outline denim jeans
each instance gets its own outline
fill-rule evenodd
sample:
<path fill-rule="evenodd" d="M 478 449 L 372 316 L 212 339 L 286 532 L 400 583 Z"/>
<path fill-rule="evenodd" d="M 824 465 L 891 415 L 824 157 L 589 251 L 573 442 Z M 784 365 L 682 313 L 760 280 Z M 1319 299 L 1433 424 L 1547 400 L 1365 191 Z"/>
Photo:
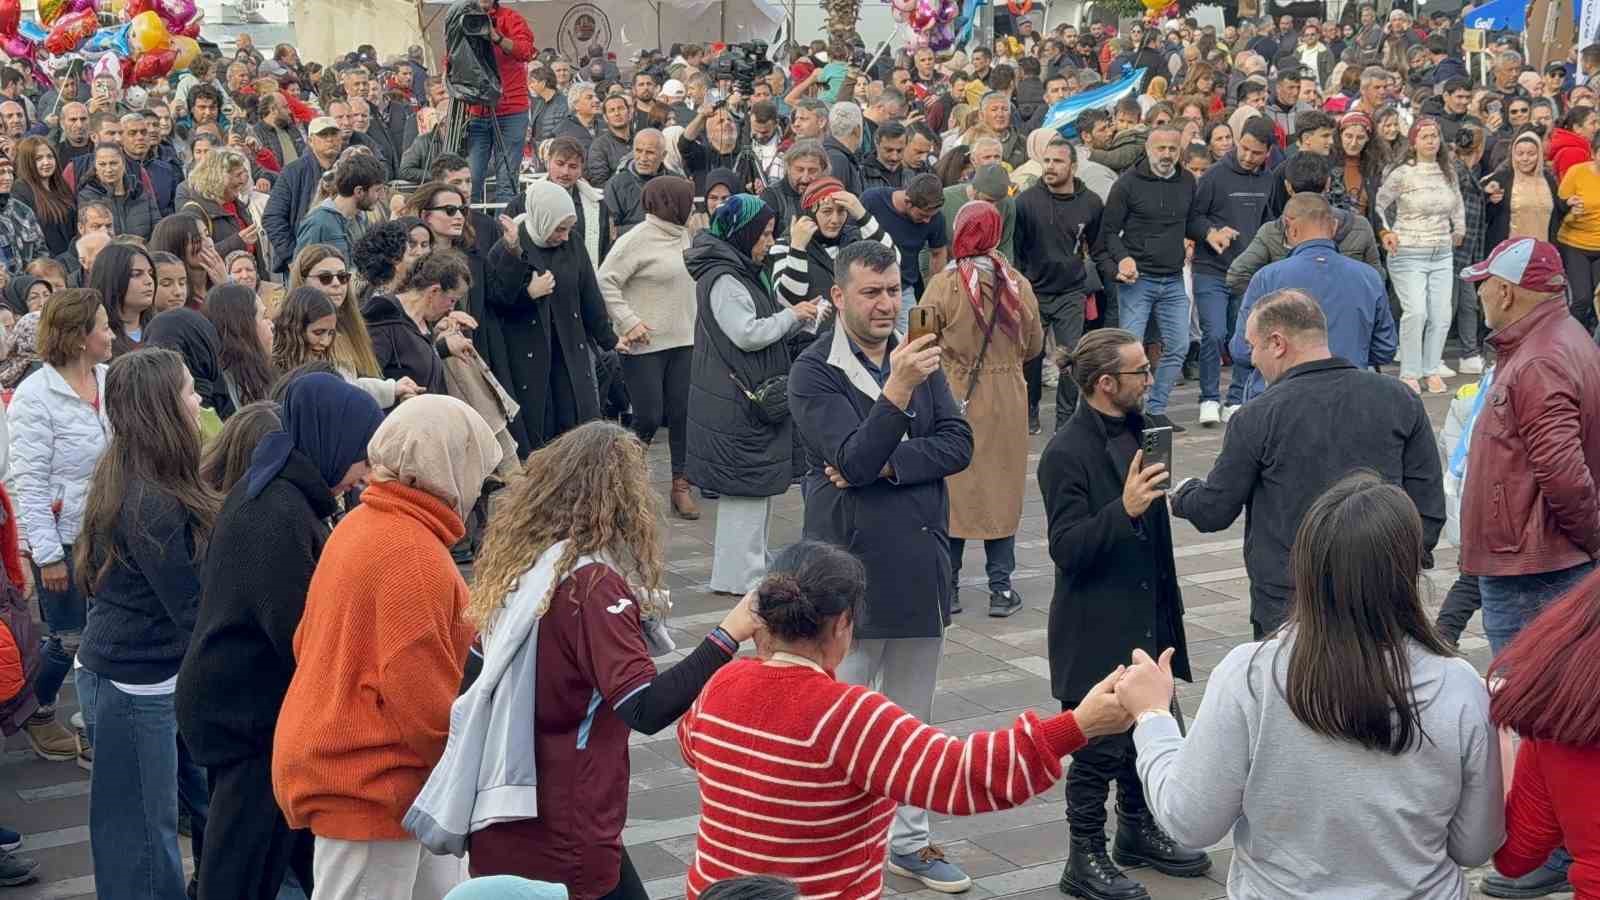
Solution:
<path fill-rule="evenodd" d="M 1198 356 L 1200 391 L 1200 401 L 1220 401 L 1221 351 L 1230 336 L 1227 330 L 1227 322 L 1230 293 L 1223 278 L 1211 275 L 1195 274 L 1193 280 L 1195 300 L 1200 322 L 1201 335 Z"/>
<path fill-rule="evenodd" d="M 125 693 L 102 676 L 91 691 L 95 696 L 94 723 L 96 758 L 91 776 L 90 835 L 97 894 L 103 900 L 185 900 L 187 879 L 183 869 L 178 834 L 179 756 L 174 694 L 141 696 Z M 203 833 L 203 821 L 195 825 L 196 833 Z"/>
<path fill-rule="evenodd" d="M 897 317 L 896 330 L 902 335 L 906 333 L 908 329 L 909 310 L 917 304 L 920 285 L 909 283 L 902 283 L 901 290 L 901 307 Z"/>
<path fill-rule="evenodd" d="M 1015 549 L 1015 535 L 1009 537 L 983 540 L 986 560 L 986 568 L 990 593 L 998 593 L 1012 590 L 1011 577 L 1016 568 Z M 949 537 L 949 551 L 952 564 L 952 579 L 958 581 L 966 542 L 964 538 Z"/>
<path fill-rule="evenodd" d="M 1476 290 L 1477 285 L 1454 278 L 1453 282 L 1455 287 L 1455 319 L 1457 335 L 1462 347 L 1461 356 L 1465 358 L 1481 355 L 1481 348 L 1484 329 L 1484 322 Z"/>
<path fill-rule="evenodd" d="M 71 667 L 86 621 L 86 600 L 77 588 L 72 546 L 67 544 L 64 548 L 68 582 L 66 591 L 58 592 L 45 589 L 39 567 L 30 561 L 43 623 L 46 630 L 41 665 L 35 684 L 36 695 L 40 706 L 50 707 L 55 704 L 62 684 Z"/>
<path fill-rule="evenodd" d="M 1400 377 L 1417 379 L 1427 376 L 1441 365 L 1443 349 L 1453 315 L 1453 256 L 1451 247 L 1446 245 L 1433 248 L 1400 248 L 1389 256 L 1388 266 L 1402 309 L 1399 328 Z"/>
<path fill-rule="evenodd" d="M 1149 414 L 1165 414 L 1169 395 L 1175 384 L 1188 348 L 1189 322 L 1189 301 L 1181 274 L 1166 276 L 1141 276 L 1132 284 L 1123 284 L 1120 288 L 1119 300 L 1122 327 L 1136 335 L 1144 335 L 1148 321 L 1155 321 L 1161 332 L 1162 351 L 1155 375 L 1155 382 L 1149 393 L 1145 408 Z"/>
<path fill-rule="evenodd" d="M 491 167 L 496 176 L 495 202 L 509 203 L 519 191 L 518 173 L 522 163 L 529 122 L 527 111 L 499 117 L 474 117 L 468 124 L 466 135 L 466 151 L 472 175 L 472 201 L 476 202 L 484 197 L 484 184 Z"/>
<path fill-rule="evenodd" d="M 1592 571 L 1596 564 L 1591 560 L 1566 569 L 1551 572 L 1509 576 L 1479 576 L 1483 626 L 1493 654 L 1498 655 L 1522 629 L 1546 607 Z"/>

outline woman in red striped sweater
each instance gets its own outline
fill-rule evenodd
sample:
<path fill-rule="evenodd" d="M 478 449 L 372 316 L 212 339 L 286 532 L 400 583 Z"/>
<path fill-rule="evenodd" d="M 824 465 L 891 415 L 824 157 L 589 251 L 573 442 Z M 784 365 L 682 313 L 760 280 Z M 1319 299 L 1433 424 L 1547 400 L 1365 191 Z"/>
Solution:
<path fill-rule="evenodd" d="M 888 829 L 898 803 L 965 816 L 1012 807 L 1049 788 L 1062 774 L 1061 758 L 1083 745 L 1087 738 L 1124 731 L 1132 724 L 1111 693 L 1121 668 L 1102 681 L 1076 710 L 1044 718 L 1026 711 L 1011 728 L 957 739 L 915 719 L 873 690 L 836 681 L 833 672 L 850 647 L 855 614 L 865 589 L 865 572 L 857 558 L 829 544 L 805 541 L 790 547 L 780 555 L 757 590 L 758 613 L 767 630 L 761 659 L 734 660 L 714 675 L 678 726 L 681 755 L 698 776 L 702 809 L 694 864 L 688 872 L 687 900 L 695 900 L 714 881 L 752 873 L 791 878 L 803 897 L 874 898 L 882 893 Z"/>

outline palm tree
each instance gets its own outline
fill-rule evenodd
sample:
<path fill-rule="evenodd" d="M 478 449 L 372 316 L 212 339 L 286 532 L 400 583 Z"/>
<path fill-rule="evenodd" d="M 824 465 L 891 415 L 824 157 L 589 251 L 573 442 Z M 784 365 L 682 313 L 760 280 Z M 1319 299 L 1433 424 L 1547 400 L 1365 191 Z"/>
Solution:
<path fill-rule="evenodd" d="M 841 61 L 849 61 L 852 51 L 852 38 L 856 31 L 861 5 L 860 0 L 825 0 L 826 22 L 825 26 L 830 38 L 829 57 Z"/>

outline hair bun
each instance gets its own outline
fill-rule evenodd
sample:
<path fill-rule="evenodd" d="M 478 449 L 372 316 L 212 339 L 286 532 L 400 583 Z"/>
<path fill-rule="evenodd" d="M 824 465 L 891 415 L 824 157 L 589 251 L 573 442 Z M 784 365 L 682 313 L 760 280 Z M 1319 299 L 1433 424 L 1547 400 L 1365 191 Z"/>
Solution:
<path fill-rule="evenodd" d="M 791 573 L 775 573 L 767 576 L 757 589 L 760 610 L 764 616 L 769 610 L 776 612 L 787 608 L 792 609 L 805 603 L 805 595 L 798 581 Z"/>

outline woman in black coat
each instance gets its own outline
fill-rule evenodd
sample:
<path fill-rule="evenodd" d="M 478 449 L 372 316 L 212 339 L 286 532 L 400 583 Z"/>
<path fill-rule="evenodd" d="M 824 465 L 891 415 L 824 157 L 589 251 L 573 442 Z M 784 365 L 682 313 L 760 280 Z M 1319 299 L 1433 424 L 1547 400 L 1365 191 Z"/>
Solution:
<path fill-rule="evenodd" d="M 487 321 L 480 323 L 480 340 L 485 329 L 495 329 L 507 353 L 501 367 L 489 360 L 495 376 L 521 407 L 520 415 L 509 426 L 523 456 L 572 428 L 601 415 L 591 344 L 609 351 L 619 343 L 610 322 L 590 258 L 572 229 L 578 216 L 569 193 L 553 183 L 542 181 L 529 185 L 527 208 L 520 227 L 519 246 L 514 252 L 501 241 L 490 251 L 486 289 Z"/>
<path fill-rule="evenodd" d="M 413 265 L 401 289 L 394 295 L 374 294 L 362 308 L 375 355 L 385 378 L 409 377 L 431 394 L 448 394 L 443 358 L 453 354 L 474 352 L 471 340 L 457 330 L 440 330 L 435 338 L 433 328 L 458 305 L 467 291 L 471 276 L 465 257 L 454 250 L 440 249 L 429 253 Z"/>
<path fill-rule="evenodd" d="M 264 900 L 274 899 L 291 865 L 306 895 L 311 894 L 312 835 L 290 831 L 272 795 L 270 756 L 276 720 L 295 667 L 293 640 L 313 572 L 329 535 L 336 497 L 365 476 L 367 445 L 383 415 L 369 395 L 334 374 L 316 373 L 292 381 L 282 403 L 282 428 L 263 437 L 243 478 L 231 490 L 216 523 L 201 574 L 202 591 L 194 631 L 178 675 L 176 704 L 179 727 L 196 761 L 207 768 L 212 795 L 205 836 L 228 850 L 203 856 L 198 875 L 201 896 Z"/>

